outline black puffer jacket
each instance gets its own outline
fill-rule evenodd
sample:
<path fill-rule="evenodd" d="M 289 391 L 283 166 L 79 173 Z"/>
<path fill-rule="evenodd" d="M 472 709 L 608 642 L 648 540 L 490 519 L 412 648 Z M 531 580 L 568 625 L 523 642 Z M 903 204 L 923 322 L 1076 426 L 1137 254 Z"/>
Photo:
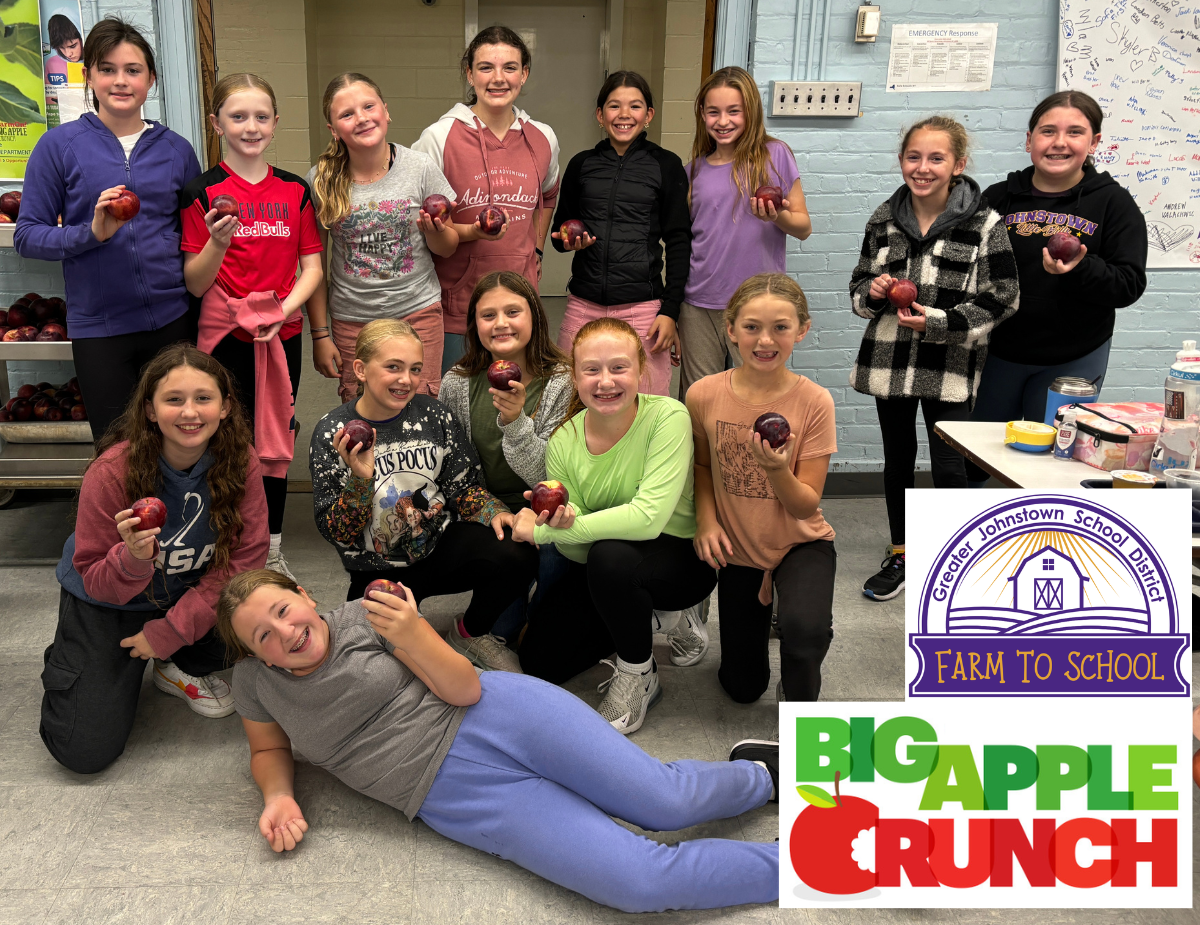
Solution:
<path fill-rule="evenodd" d="M 572 157 L 562 180 L 553 228 L 556 232 L 567 219 L 581 219 L 597 243 L 574 254 L 569 291 L 580 298 L 606 306 L 662 299 L 660 313 L 677 320 L 690 264 L 691 237 L 687 174 L 679 157 L 651 142 L 643 132 L 622 156 L 617 156 L 608 139 Z M 663 284 L 664 243 L 666 258 L 666 280 Z M 553 240 L 556 250 L 564 251 L 561 241 Z"/>

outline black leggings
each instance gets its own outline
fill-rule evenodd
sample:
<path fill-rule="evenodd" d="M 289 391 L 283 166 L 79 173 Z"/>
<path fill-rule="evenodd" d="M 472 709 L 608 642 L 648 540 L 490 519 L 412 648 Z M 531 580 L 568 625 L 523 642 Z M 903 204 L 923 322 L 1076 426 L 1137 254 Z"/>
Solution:
<path fill-rule="evenodd" d="M 772 574 L 778 603 L 782 682 L 786 701 L 817 701 L 821 687 L 821 665 L 833 637 L 832 612 L 837 556 L 833 541 L 819 540 L 793 546 Z M 769 685 L 768 647 L 772 607 L 760 603 L 757 596 L 762 583 L 763 570 L 730 564 L 719 571 L 718 606 L 722 662 L 717 676 L 724 690 L 739 704 L 757 701 Z"/>
<path fill-rule="evenodd" d="M 383 578 L 398 582 L 411 589 L 418 604 L 427 597 L 472 591 L 472 598 L 464 617 L 464 626 L 472 636 L 487 634 L 499 615 L 518 597 L 525 595 L 538 574 L 539 552 L 533 545 L 512 541 L 509 532 L 504 540 L 498 540 L 490 526 L 473 522 L 455 521 L 446 527 L 432 553 L 406 568 L 377 571 L 350 571 L 351 581 L 346 601 L 359 600 L 372 580 Z"/>
<path fill-rule="evenodd" d="M 716 582 L 716 571 L 697 557 L 691 540 L 663 534 L 648 541 L 601 540 L 591 546 L 586 565 L 571 561 L 566 574 L 558 581 L 536 609 L 532 609 L 519 652 L 524 672 L 560 685 L 614 652 L 627 662 L 642 663 L 651 657 L 653 636 L 651 622 L 652 610 L 676 611 L 698 604 L 709 596 Z"/>
<path fill-rule="evenodd" d="M 123 412 L 139 381 L 142 369 L 163 347 L 182 341 L 195 343 L 195 320 L 189 312 L 154 331 L 136 332 L 117 336 L 73 339 L 71 343 L 75 368 L 94 440 L 99 440 L 111 425 Z"/>
<path fill-rule="evenodd" d="M 920 404 L 926 426 L 934 485 L 938 488 L 967 488 L 965 458 L 934 432 L 934 425 L 941 421 L 964 421 L 969 419 L 970 413 L 967 402 L 943 402 L 926 398 L 898 398 L 882 399 L 877 397 L 875 401 L 883 440 L 885 497 L 892 543 L 897 545 L 905 543 L 905 489 L 915 487 L 915 468 L 918 446 L 915 428 L 917 408 Z"/>
<path fill-rule="evenodd" d="M 211 354 L 233 375 L 238 387 L 240 397 L 252 431 L 254 426 L 255 398 L 255 361 L 254 344 L 242 341 L 229 334 L 216 345 Z M 279 535 L 282 531 L 287 492 L 287 477 L 262 476 L 268 509 L 268 521 L 269 533 Z M 300 381 L 302 364 L 302 337 L 298 334 L 281 341 L 284 348 L 293 399 L 293 409 Z"/>
<path fill-rule="evenodd" d="M 60 593 L 59 619 L 53 644 L 45 650 L 40 734 L 51 755 L 62 765 L 78 773 L 96 773 L 120 757 L 133 726 L 147 662 L 129 656 L 129 650 L 120 646 L 120 640 L 140 632 L 147 621 L 163 616 L 163 611 L 131 611 L 95 605 L 79 599 L 64 589 Z M 200 640 L 173 653 L 171 660 L 184 672 L 200 678 L 227 667 L 225 647 L 213 630 Z"/>

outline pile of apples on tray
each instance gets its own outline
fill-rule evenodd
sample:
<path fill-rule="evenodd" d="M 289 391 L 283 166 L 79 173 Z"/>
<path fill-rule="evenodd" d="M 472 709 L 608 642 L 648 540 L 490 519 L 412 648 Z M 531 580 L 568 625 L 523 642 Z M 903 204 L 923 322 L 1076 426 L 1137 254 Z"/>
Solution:
<path fill-rule="evenodd" d="M 0 340 L 7 342 L 60 342 L 69 340 L 66 324 L 66 302 L 60 297 L 43 298 L 33 291 L 15 301 L 7 310 L 0 308 Z"/>
<path fill-rule="evenodd" d="M 54 386 L 48 382 L 21 385 L 14 396 L 0 412 L 0 422 L 42 422 L 87 421 L 87 415 L 77 378 L 73 378 L 61 386 Z"/>

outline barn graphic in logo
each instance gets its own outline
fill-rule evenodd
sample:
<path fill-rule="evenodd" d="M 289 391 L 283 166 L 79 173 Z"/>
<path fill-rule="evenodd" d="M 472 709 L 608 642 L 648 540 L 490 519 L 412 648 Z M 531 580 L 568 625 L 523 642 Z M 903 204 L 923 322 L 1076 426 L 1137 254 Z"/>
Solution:
<path fill-rule="evenodd" d="M 1172 580 L 1158 551 L 1136 527 L 1103 505 L 1079 498 L 1051 495 L 1025 495 L 982 512 L 957 531 L 935 557 L 918 599 L 917 630 L 908 639 L 918 661 L 908 696 L 1190 696 L 1189 673 L 1182 664 L 1189 645 Z"/>

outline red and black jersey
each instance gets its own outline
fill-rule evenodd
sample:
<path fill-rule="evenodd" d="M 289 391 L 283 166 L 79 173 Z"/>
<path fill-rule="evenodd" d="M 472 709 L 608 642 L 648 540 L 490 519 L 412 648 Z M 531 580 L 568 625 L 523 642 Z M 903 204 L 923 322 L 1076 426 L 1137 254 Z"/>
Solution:
<path fill-rule="evenodd" d="M 210 237 L 204 218 L 216 196 L 227 193 L 239 202 L 239 225 L 215 280 L 231 297 L 242 298 L 253 292 L 274 291 L 282 302 L 296 282 L 299 256 L 322 252 L 322 247 L 309 186 L 302 177 L 269 166 L 267 176 L 257 184 L 248 183 L 222 163 L 190 181 L 180 193 L 183 252 L 200 253 Z M 282 327 L 279 335 L 283 340 L 303 330 L 302 314 L 296 311 Z M 243 331 L 236 331 L 234 336 L 248 341 L 253 339 Z"/>

